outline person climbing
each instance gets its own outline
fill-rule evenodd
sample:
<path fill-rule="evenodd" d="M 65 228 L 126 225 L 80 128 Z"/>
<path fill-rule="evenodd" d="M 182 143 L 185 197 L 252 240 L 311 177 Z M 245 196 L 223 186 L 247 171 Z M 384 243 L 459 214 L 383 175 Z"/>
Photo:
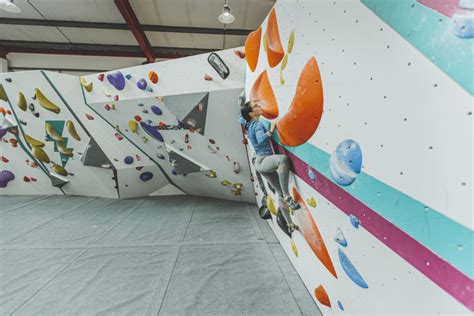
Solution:
<path fill-rule="evenodd" d="M 276 128 L 276 121 L 272 121 L 270 130 L 267 130 L 264 124 L 259 119 L 263 112 L 260 104 L 256 101 L 249 101 L 241 106 L 239 121 L 244 126 L 253 147 L 256 153 L 256 157 L 254 165 L 255 169 L 266 179 L 277 192 L 279 196 L 279 205 L 282 210 L 283 216 L 287 222 L 289 231 L 292 232 L 297 228 L 293 222 L 289 213 L 288 207 L 293 211 L 299 209 L 300 205 L 293 199 L 289 193 L 289 159 L 286 155 L 278 154 L 274 154 L 271 145 L 270 139 Z"/>

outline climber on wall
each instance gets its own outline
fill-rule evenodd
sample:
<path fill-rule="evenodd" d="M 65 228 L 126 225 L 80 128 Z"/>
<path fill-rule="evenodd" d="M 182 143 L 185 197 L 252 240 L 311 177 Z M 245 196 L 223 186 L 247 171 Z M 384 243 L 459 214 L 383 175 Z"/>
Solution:
<path fill-rule="evenodd" d="M 293 199 L 289 193 L 289 160 L 286 155 L 278 154 L 274 154 L 271 145 L 271 138 L 276 126 L 273 120 L 270 130 L 267 130 L 263 123 L 259 119 L 263 112 L 260 104 L 256 101 L 248 101 L 241 107 L 239 121 L 243 125 L 244 125 L 251 143 L 257 155 L 254 166 L 257 171 L 262 174 L 277 192 L 279 196 L 279 205 L 282 210 L 283 215 L 288 224 L 290 232 L 294 231 L 296 227 L 292 220 L 288 210 L 288 206 L 292 210 L 300 209 L 300 205 Z"/>

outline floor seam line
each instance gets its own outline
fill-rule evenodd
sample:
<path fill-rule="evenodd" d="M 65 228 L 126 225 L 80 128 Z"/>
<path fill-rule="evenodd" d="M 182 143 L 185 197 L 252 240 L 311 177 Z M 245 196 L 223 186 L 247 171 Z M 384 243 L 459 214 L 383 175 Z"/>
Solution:
<path fill-rule="evenodd" d="M 168 291 L 173 275 L 179 258 L 182 248 L 183 245 L 179 245 L 179 249 L 172 269 L 163 295 L 162 298 L 159 308 L 156 315 L 159 315 L 163 306 L 164 300 L 165 302 L 166 295 Z"/>
<path fill-rule="evenodd" d="M 112 226 L 96 239 L 87 245 L 93 245 L 95 244 L 104 238 L 117 226 L 121 223 L 146 202 L 148 201 L 148 197 L 146 197 L 142 202 L 137 204 L 130 212 L 121 219 L 119 220 L 114 224 Z"/>
<path fill-rule="evenodd" d="M 30 202 L 26 203 L 4 212 L 0 213 L 0 217 L 1 216 L 4 214 L 6 214 L 12 211 L 17 210 L 17 209 L 22 207 L 27 206 L 36 202 L 43 201 L 53 196 L 54 195 L 47 195 L 49 196 L 41 197 Z M 65 196 L 63 195 L 57 195 L 60 196 Z"/>
<path fill-rule="evenodd" d="M 41 227 L 42 227 L 63 216 L 77 210 L 82 207 L 87 205 L 99 199 L 98 197 L 95 198 L 79 206 L 75 207 L 70 210 L 55 217 L 50 220 L 45 222 L 18 236 L 11 239 L 4 243 L 1 244 L 4 245 L 5 245 L 14 241 L 32 232 Z"/>
<path fill-rule="evenodd" d="M 191 216 L 186 227 L 185 233 L 184 233 L 183 237 L 179 243 L 183 243 L 186 239 L 186 236 L 193 217 L 195 213 L 196 209 L 197 202 L 197 198 L 194 198 L 194 202 L 193 209 Z"/>

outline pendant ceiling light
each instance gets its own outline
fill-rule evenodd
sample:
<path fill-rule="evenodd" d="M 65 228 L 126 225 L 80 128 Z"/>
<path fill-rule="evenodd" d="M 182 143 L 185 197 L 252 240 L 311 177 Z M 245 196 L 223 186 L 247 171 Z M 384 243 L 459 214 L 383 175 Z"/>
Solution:
<path fill-rule="evenodd" d="M 224 5 L 223 12 L 223 13 L 218 16 L 218 20 L 222 23 L 225 24 L 229 24 L 234 22 L 235 21 L 235 17 L 232 14 L 226 0 Z"/>
<path fill-rule="evenodd" d="M 0 9 L 13 13 L 20 13 L 21 11 L 19 7 L 14 4 L 13 0 L 0 0 Z"/>

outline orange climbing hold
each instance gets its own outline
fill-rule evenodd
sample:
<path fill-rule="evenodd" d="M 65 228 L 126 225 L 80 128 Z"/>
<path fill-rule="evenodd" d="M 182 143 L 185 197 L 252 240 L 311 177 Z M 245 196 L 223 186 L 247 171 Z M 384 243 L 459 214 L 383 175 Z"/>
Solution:
<path fill-rule="evenodd" d="M 337 279 L 337 275 L 333 264 L 330 257 L 323 239 L 315 222 L 307 206 L 297 190 L 293 186 L 292 192 L 294 199 L 303 209 L 295 212 L 295 224 L 297 225 L 300 232 L 303 236 L 315 255 L 332 275 Z"/>
<path fill-rule="evenodd" d="M 323 111 L 323 91 L 321 78 L 319 69 L 315 58 L 313 56 L 306 64 L 301 73 L 298 81 L 295 94 L 293 98 L 292 103 L 288 111 L 276 125 L 279 137 L 283 144 L 289 146 L 298 146 L 306 142 L 315 132 L 320 122 Z"/>
<path fill-rule="evenodd" d="M 0 107 L 0 113 L 3 113 L 1 114 L 6 115 L 6 112 L 4 108 L 2 107 Z"/>
<path fill-rule="evenodd" d="M 266 35 L 267 33 L 266 40 L 266 45 L 267 59 L 269 64 L 272 68 L 278 65 L 285 55 L 283 47 L 280 38 L 278 27 L 277 19 L 275 9 L 273 8 L 270 13 L 268 19 L 267 24 Z"/>
<path fill-rule="evenodd" d="M 251 90 L 250 96 L 250 100 L 254 101 L 258 101 L 262 107 L 263 112 L 263 116 L 268 119 L 275 119 L 279 113 L 278 104 L 271 85 L 269 80 L 268 75 L 266 70 L 264 70 L 255 81 Z"/>
<path fill-rule="evenodd" d="M 262 30 L 260 26 L 258 29 L 248 34 L 245 44 L 245 54 L 247 61 L 247 63 L 251 71 L 254 72 L 257 66 L 259 56 L 261 37 Z"/>
<path fill-rule="evenodd" d="M 157 82 L 158 84 L 159 78 L 156 72 L 152 71 L 150 71 L 149 74 L 149 79 L 152 83 L 156 84 Z"/>
<path fill-rule="evenodd" d="M 322 304 L 326 306 L 331 307 L 331 303 L 327 293 L 325 289 L 322 285 L 319 285 L 314 291 L 316 299 Z"/>

